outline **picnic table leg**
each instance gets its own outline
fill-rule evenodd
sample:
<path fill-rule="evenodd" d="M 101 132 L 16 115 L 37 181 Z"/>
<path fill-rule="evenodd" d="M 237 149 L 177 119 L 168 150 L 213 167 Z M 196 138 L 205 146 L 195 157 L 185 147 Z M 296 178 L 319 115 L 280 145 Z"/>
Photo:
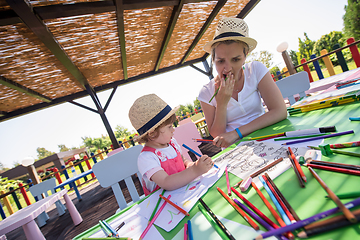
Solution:
<path fill-rule="evenodd" d="M 72 184 L 73 184 L 73 188 L 76 194 L 79 201 L 82 201 L 82 198 L 76 185 L 74 181 Z"/>
<path fill-rule="evenodd" d="M 27 240 L 45 240 L 45 238 L 41 231 L 40 230 L 38 226 L 34 220 L 33 220 L 22 226 Z"/>
<path fill-rule="evenodd" d="M 69 194 L 66 194 L 63 196 L 65 200 L 66 206 L 70 214 L 73 221 L 74 225 L 76 225 L 80 224 L 83 220 L 80 214 L 76 208 L 68 195 Z"/>

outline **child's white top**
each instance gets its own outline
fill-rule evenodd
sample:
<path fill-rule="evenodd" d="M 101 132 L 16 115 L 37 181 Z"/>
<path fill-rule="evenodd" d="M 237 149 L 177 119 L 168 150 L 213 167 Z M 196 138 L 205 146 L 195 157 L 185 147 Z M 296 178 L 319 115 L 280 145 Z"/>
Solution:
<path fill-rule="evenodd" d="M 150 180 L 153 174 L 157 172 L 157 171 L 164 170 L 161 166 L 161 164 L 158 156 L 157 156 L 152 152 L 146 151 L 142 151 L 144 152 L 141 152 L 138 158 L 138 163 L 137 161 L 139 171 L 142 176 L 143 180 L 143 184 L 145 183 L 146 187 L 150 192 L 154 190 L 157 185 L 156 183 Z M 160 149 L 156 149 L 161 151 L 168 159 L 172 159 L 176 157 L 178 155 L 177 154 L 174 148 L 169 144 L 168 147 L 167 147 Z M 175 139 L 176 138 L 172 138 L 172 141 L 179 152 L 182 154 L 181 148 Z"/>

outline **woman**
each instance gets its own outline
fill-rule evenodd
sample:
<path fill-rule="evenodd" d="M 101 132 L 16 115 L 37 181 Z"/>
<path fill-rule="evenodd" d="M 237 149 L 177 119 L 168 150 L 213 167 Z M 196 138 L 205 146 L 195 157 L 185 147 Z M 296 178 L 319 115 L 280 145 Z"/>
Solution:
<path fill-rule="evenodd" d="M 212 60 L 218 75 L 202 88 L 198 98 L 202 107 L 210 134 L 215 137 L 214 144 L 219 147 L 227 147 L 240 139 L 256 130 L 266 127 L 282 120 L 287 117 L 286 107 L 280 91 L 274 82 L 267 68 L 260 62 L 254 62 L 245 64 L 246 56 L 256 47 L 257 41 L 248 37 L 248 27 L 244 20 L 237 18 L 226 18 L 219 21 L 217 29 L 215 33 L 214 39 L 205 45 L 204 50 L 212 54 Z M 268 109 L 266 113 L 264 109 L 261 98 L 262 98 Z M 219 89 L 215 97 L 211 99 L 217 89 Z"/>

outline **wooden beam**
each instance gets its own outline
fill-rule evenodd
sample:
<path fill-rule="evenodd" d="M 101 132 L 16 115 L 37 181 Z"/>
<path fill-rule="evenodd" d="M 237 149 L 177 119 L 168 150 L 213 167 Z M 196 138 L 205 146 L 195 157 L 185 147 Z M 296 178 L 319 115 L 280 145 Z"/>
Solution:
<path fill-rule="evenodd" d="M 22 0 L 6 0 L 10 6 L 27 26 L 44 44 L 54 55 L 66 68 L 74 77 L 78 81 L 74 81 L 76 85 L 84 89 L 86 85 L 89 85 L 88 81 L 77 67 L 66 53 L 53 35 L 47 27 L 39 17 L 32 11 L 32 7 L 26 1 Z"/>
<path fill-rule="evenodd" d="M 125 40 L 124 25 L 124 20 L 123 11 L 124 13 L 123 4 L 123 0 L 115 0 L 116 9 L 116 13 L 118 30 L 119 44 L 120 44 L 121 58 L 122 65 L 124 78 L 125 80 L 128 79 L 127 68 L 126 46 Z"/>
<path fill-rule="evenodd" d="M 219 0 L 217 4 L 199 32 L 192 43 L 187 51 L 181 61 L 181 64 L 184 64 L 186 60 L 190 55 L 192 51 L 198 43 L 203 35 L 210 25 L 211 23 L 224 5 L 228 1 L 226 0 Z"/>
<path fill-rule="evenodd" d="M 241 18 L 244 19 L 251 11 L 260 1 L 261 0 L 250 0 L 247 4 L 241 11 L 237 16 L 237 18 Z"/>
<path fill-rule="evenodd" d="M 172 16 L 171 16 L 164 38 L 155 67 L 155 71 L 158 71 L 161 64 L 161 62 L 167 48 L 167 46 L 171 37 L 177 21 L 183 6 L 184 2 L 184 0 L 180 0 L 179 4 L 173 8 Z"/>
<path fill-rule="evenodd" d="M 4 85 L 8 87 L 18 91 L 24 93 L 29 96 L 34 97 L 45 102 L 51 102 L 51 99 L 37 92 L 22 85 L 18 83 L 6 78 L 2 76 L 0 76 L 0 84 Z"/>

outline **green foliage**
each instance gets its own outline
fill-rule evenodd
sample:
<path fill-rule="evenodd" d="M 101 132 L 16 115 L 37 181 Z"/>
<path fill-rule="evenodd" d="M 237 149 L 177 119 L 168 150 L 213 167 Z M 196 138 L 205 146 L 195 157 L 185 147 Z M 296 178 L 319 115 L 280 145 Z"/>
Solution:
<path fill-rule="evenodd" d="M 131 134 L 128 129 L 122 126 L 118 125 L 115 127 L 115 131 L 114 133 L 116 138 L 120 138 L 122 139 L 130 135 L 131 135 Z"/>
<path fill-rule="evenodd" d="M 344 23 L 344 33 L 347 39 L 348 38 L 352 37 L 356 40 L 360 40 L 360 1 L 358 0 L 348 0 L 348 5 L 345 6 L 345 13 L 343 17 Z"/>
<path fill-rule="evenodd" d="M 42 147 L 38 147 L 36 151 L 37 151 L 38 155 L 37 154 L 38 159 L 36 160 L 39 160 L 52 155 L 56 153 L 54 152 L 50 152 L 52 151 L 46 150 L 46 149 Z"/>
<path fill-rule="evenodd" d="M 108 147 L 107 148 L 111 145 L 111 141 L 108 136 L 101 135 L 103 136 L 100 138 L 82 137 L 83 142 L 85 145 L 90 151 L 95 153 L 97 150 L 98 149 L 104 149 L 104 147 Z"/>
<path fill-rule="evenodd" d="M 273 54 L 267 51 L 260 51 L 260 54 L 257 53 L 259 52 L 253 52 L 248 55 L 247 58 L 246 62 L 258 61 L 262 63 L 268 68 L 270 68 L 273 64 L 272 60 L 273 58 Z"/>
<path fill-rule="evenodd" d="M 60 144 L 59 146 L 58 144 L 59 152 L 64 152 L 72 150 L 77 149 L 76 147 L 69 148 L 64 145 L 66 144 Z"/>
<path fill-rule="evenodd" d="M 329 52 L 333 51 L 333 46 L 338 43 L 340 46 L 341 48 L 344 44 L 343 33 L 338 31 L 333 31 L 328 34 L 324 35 L 318 40 L 315 43 L 313 49 L 313 54 L 316 54 L 317 58 L 319 56 L 321 56 L 321 50 L 326 49 L 328 53 Z M 333 58 L 333 64 L 337 65 L 337 58 Z M 321 59 L 318 61 L 322 64 L 323 64 L 323 60 Z"/>
<path fill-rule="evenodd" d="M 294 66 L 300 65 L 299 64 L 298 57 L 298 53 L 296 51 L 292 50 L 290 50 L 289 53 L 289 55 L 292 61 Z"/>
<path fill-rule="evenodd" d="M 199 100 L 196 98 L 197 99 L 193 101 L 194 107 L 195 108 L 198 110 L 201 109 L 201 105 Z"/>
<path fill-rule="evenodd" d="M 281 70 L 278 68 L 280 67 L 276 66 L 270 69 L 270 73 L 274 75 L 275 76 L 277 76 L 277 73 L 276 72 Z"/>
<path fill-rule="evenodd" d="M 0 176 L 0 191 L 2 190 L 6 192 L 11 187 L 15 188 L 14 189 L 18 188 L 18 184 L 24 182 L 20 180 L 8 180 L 8 177 L 4 177 L 4 178 Z"/>
<path fill-rule="evenodd" d="M 299 63 L 301 63 L 301 59 L 305 58 L 307 61 L 310 60 L 310 56 L 312 55 L 315 42 L 309 39 L 309 38 L 307 35 L 307 33 L 304 33 L 305 39 L 303 40 L 302 41 L 299 37 L 299 46 L 298 50 L 299 50 L 297 58 Z"/>

